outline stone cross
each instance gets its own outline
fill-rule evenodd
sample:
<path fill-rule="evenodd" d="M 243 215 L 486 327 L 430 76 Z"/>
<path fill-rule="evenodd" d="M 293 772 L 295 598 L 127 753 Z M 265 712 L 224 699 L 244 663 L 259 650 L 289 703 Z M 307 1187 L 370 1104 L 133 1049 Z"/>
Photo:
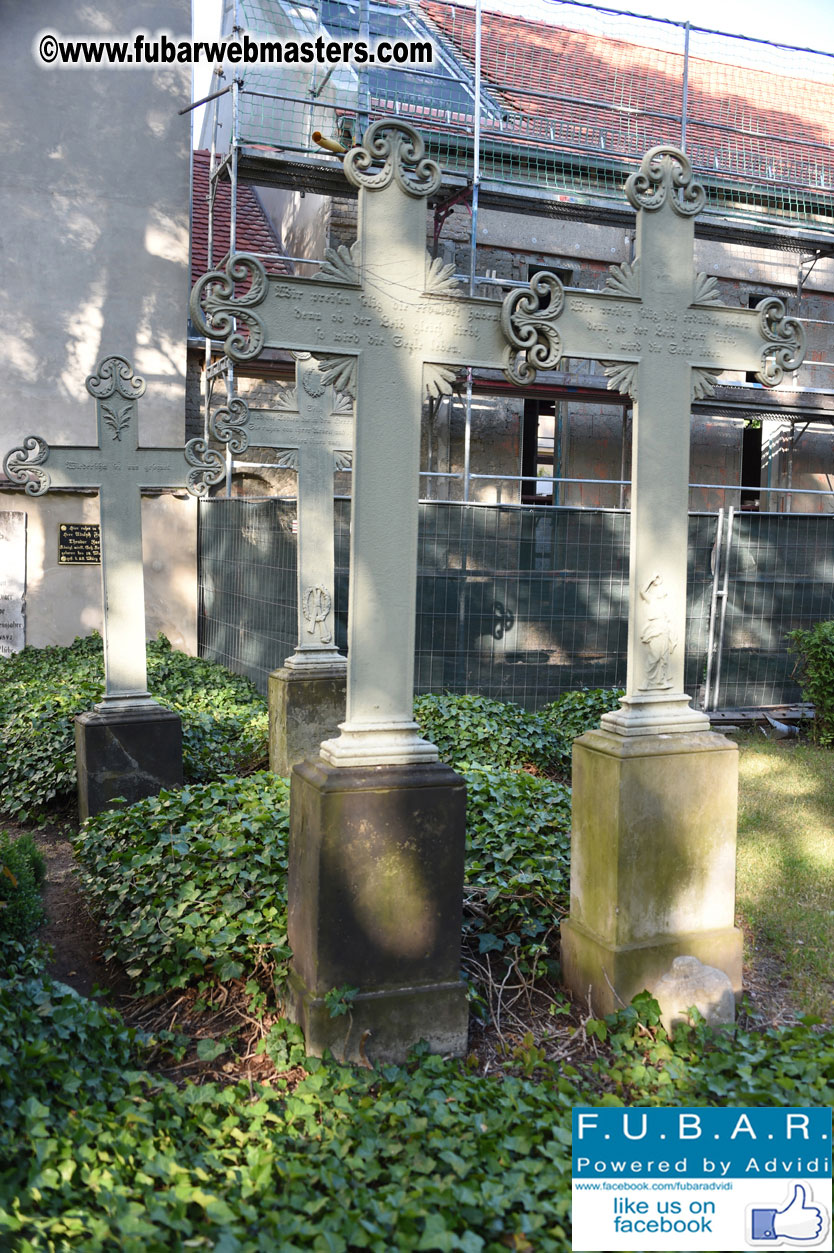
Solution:
<path fill-rule="evenodd" d="M 292 669 L 308 671 L 323 667 L 344 667 L 345 659 L 335 646 L 332 614 L 335 582 L 334 561 L 334 471 L 350 467 L 353 442 L 353 408 L 350 397 L 327 385 L 311 354 L 297 353 L 296 358 L 296 387 L 283 390 L 274 408 L 252 409 L 238 396 L 211 416 L 211 431 L 235 453 L 244 452 L 250 445 L 281 450 L 276 465 L 298 472 L 298 545 L 297 568 L 298 596 L 298 641 L 294 652 L 283 664 Z"/>
<path fill-rule="evenodd" d="M 610 385 L 634 400 L 627 689 L 621 708 L 603 717 L 603 728 L 625 735 L 706 729 L 708 716 L 692 709 L 683 690 L 686 592 L 690 418 L 692 400 L 712 394 L 716 375 L 723 370 L 756 370 L 759 381 L 771 387 L 800 365 L 804 355 L 804 330 L 777 298 L 766 298 L 754 310 L 721 306 L 715 280 L 693 271 L 694 219 L 705 205 L 705 190 L 693 181 L 692 165 L 682 151 L 661 145 L 649 151 L 625 185 L 626 196 L 637 211 L 636 259 L 611 268 L 603 293 L 566 291 L 556 276 L 544 273 L 533 276 L 527 289 L 511 293 L 505 301 L 501 320 L 513 353 L 508 372 L 518 385 L 531 384 L 538 369 L 553 369 L 562 356 L 601 359 Z"/>
<path fill-rule="evenodd" d="M 749 310 L 720 307 L 714 280 L 693 273 L 694 215 L 704 206 L 705 192 L 693 183 L 690 161 L 676 149 L 653 148 L 627 184 L 627 195 L 638 211 L 638 259 L 612 268 L 604 293 L 565 291 L 556 276 L 543 273 L 499 303 L 458 294 L 448 266 L 426 259 L 426 199 L 440 187 L 440 168 L 426 157 L 421 136 L 400 120 L 383 119 L 369 126 L 361 145 L 345 154 L 344 174 L 359 189 L 358 239 L 350 249 L 329 250 L 317 279 L 268 277 L 257 259 L 241 253 L 199 280 L 191 294 L 192 319 L 203 335 L 225 338 L 225 352 L 235 360 L 254 359 L 265 347 L 314 352 L 328 381 L 355 397 L 357 415 L 353 483 L 346 720 L 339 738 L 321 746 L 325 761 L 346 766 L 436 760 L 436 749 L 419 738 L 412 718 L 420 429 L 423 395 L 450 392 L 454 367 L 501 368 L 520 386 L 534 381 L 536 370 L 554 368 L 562 356 L 603 359 L 611 385 L 635 399 L 628 673 L 628 690 L 621 709 L 605 719 L 623 734 L 705 728 L 707 717 L 691 709 L 683 685 L 690 399 L 708 394 L 720 369 L 758 369 L 761 381 L 771 386 L 803 359 L 803 330 L 774 297 Z"/>
<path fill-rule="evenodd" d="M 426 157 L 422 139 L 410 126 L 392 118 L 372 123 L 360 145 L 344 156 L 345 175 L 359 189 L 357 242 L 331 251 L 315 279 L 268 277 L 257 259 L 242 253 L 231 258 L 225 270 L 203 275 L 192 292 L 191 315 L 202 335 L 225 338 L 225 352 L 236 361 L 255 358 L 266 346 L 314 353 L 326 381 L 355 397 L 356 418 L 353 473 L 346 720 L 337 739 L 325 741 L 320 752 L 325 761 L 340 767 L 437 761 L 437 749 L 420 738 L 413 716 L 413 692 L 420 434 L 423 396 L 451 391 L 455 367 L 500 368 L 507 357 L 497 303 L 457 295 L 451 267 L 426 257 L 427 197 L 439 191 L 441 169 Z M 238 296 L 234 286 L 248 280 L 248 289 Z"/>
<path fill-rule="evenodd" d="M 100 709 L 130 709 L 154 705 L 147 690 L 144 591 L 141 527 L 141 488 L 187 488 L 194 495 L 205 495 L 209 484 L 219 482 L 225 472 L 222 458 L 201 440 L 192 440 L 183 448 L 141 448 L 138 439 L 138 398 L 145 393 L 145 383 L 123 356 L 110 356 L 101 360 L 96 373 L 86 379 L 87 390 L 96 399 L 97 435 L 96 445 L 50 447 L 39 436 L 27 436 L 22 447 L 9 452 L 3 461 L 5 473 L 12 482 L 25 485 L 27 495 L 40 496 L 51 487 L 98 491 L 100 503 L 105 693 Z"/>

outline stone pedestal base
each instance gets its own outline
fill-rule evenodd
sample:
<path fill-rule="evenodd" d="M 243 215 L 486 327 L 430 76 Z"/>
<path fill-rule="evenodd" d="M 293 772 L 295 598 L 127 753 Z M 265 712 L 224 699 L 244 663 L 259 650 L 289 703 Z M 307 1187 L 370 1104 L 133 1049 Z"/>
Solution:
<path fill-rule="evenodd" d="M 691 955 L 729 975 L 736 997 L 741 993 L 742 933 L 733 926 L 734 912 L 738 770 L 737 745 L 710 731 L 625 737 L 600 729 L 581 736 L 574 744 L 570 917 L 562 923 L 562 972 L 567 987 L 597 1015 L 611 1012 L 657 981 L 679 955 Z"/>
<path fill-rule="evenodd" d="M 158 793 L 162 788 L 181 787 L 183 780 L 181 720 L 178 715 L 150 701 L 138 707 L 97 708 L 75 717 L 75 731 L 79 816 L 80 821 L 112 806 L 116 798 L 123 798 L 128 804 Z"/>
<path fill-rule="evenodd" d="M 284 667 L 272 672 L 268 680 L 269 730 L 269 767 L 276 775 L 289 776 L 294 765 L 310 757 L 318 757 L 321 741 L 338 734 L 338 725 L 345 719 L 346 687 L 345 663 L 311 668 L 307 670 Z"/>
<path fill-rule="evenodd" d="M 467 1045 L 468 1005 L 465 985 L 460 978 L 461 927 L 465 821 L 465 783 L 443 764 L 338 768 L 319 761 L 305 761 L 292 770 L 289 875 L 289 941 L 294 953 L 289 1014 L 302 1025 L 309 1053 L 319 1055 L 328 1047 L 342 1060 L 404 1061 L 411 1046 L 424 1039 L 435 1052 L 463 1056 Z M 329 991 L 347 986 L 360 989 L 347 1014 L 332 1017 L 324 999 Z"/>

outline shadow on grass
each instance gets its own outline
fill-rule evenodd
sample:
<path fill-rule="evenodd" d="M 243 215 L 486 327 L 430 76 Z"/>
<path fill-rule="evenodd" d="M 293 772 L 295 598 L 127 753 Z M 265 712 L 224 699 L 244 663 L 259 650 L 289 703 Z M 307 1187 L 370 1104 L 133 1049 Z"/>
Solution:
<path fill-rule="evenodd" d="M 752 932 L 757 945 L 769 950 L 783 968 L 798 1010 L 832 1020 L 834 1000 L 834 751 L 805 744 L 766 741 L 759 733 L 739 736 L 740 766 L 737 888 L 737 910 Z"/>

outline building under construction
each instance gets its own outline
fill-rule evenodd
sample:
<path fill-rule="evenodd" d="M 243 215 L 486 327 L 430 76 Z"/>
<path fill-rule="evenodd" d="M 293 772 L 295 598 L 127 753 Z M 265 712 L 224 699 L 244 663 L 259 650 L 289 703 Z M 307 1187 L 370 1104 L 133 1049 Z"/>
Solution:
<path fill-rule="evenodd" d="M 535 19 L 442 0 L 322 0 L 305 6 L 277 0 L 227 0 L 221 32 L 271 40 L 309 38 L 410 40 L 432 44 L 430 66 L 218 66 L 195 157 L 193 276 L 220 266 L 230 251 L 255 252 L 269 271 L 314 275 L 326 251 L 355 238 L 355 204 L 333 147 L 348 147 L 380 116 L 397 115 L 418 128 L 445 177 L 427 221 L 427 245 L 474 295 L 498 296 L 547 269 L 573 288 L 600 290 L 611 266 L 633 259 L 634 219 L 622 186 L 648 149 L 659 144 L 685 148 L 709 199 L 696 224 L 696 269 L 716 278 L 722 303 L 750 307 L 778 295 L 807 330 L 808 357 L 788 388 L 768 392 L 750 375 L 723 373 L 713 394 L 693 402 L 691 433 L 692 558 L 688 681 L 707 707 L 773 704 L 796 698 L 783 632 L 834 614 L 834 483 L 831 479 L 834 401 L 834 193 L 832 56 L 566 0 L 539 3 Z M 473 687 L 537 704 L 565 686 L 618 682 L 623 628 L 631 445 L 631 401 L 611 388 L 600 362 L 565 359 L 522 394 L 495 372 L 462 371 L 453 395 L 426 404 L 423 426 L 423 593 L 417 679 L 423 688 Z M 192 433 L 211 434 L 211 414 L 238 393 L 257 406 L 293 374 L 292 360 L 279 352 L 236 371 L 215 345 L 192 343 Z M 208 504 L 201 514 L 204 646 L 259 678 L 266 662 L 241 656 L 233 635 L 230 583 L 213 563 L 232 514 Z M 249 448 L 241 460 L 227 453 L 227 479 L 218 494 L 244 500 L 250 527 L 258 510 L 283 508 L 289 537 L 295 476 L 279 468 L 277 450 Z M 275 606 L 293 557 L 275 553 Z M 350 475 L 337 474 L 336 493 L 349 495 Z"/>

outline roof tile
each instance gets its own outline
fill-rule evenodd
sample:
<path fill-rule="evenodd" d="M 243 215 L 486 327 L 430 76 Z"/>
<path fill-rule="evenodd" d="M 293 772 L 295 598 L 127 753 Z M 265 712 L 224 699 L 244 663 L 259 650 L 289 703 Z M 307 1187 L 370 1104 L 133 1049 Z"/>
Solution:
<path fill-rule="evenodd" d="M 268 273 L 290 273 L 290 267 L 277 254 L 284 253 L 280 243 L 252 187 L 239 182 L 237 192 L 236 235 L 236 251 L 259 255 Z M 208 271 L 208 211 L 210 154 L 207 149 L 193 152 L 192 272 L 192 284 Z M 215 267 L 229 249 L 231 210 L 231 187 L 228 180 L 222 178 L 218 180 L 214 206 L 212 260 Z"/>

